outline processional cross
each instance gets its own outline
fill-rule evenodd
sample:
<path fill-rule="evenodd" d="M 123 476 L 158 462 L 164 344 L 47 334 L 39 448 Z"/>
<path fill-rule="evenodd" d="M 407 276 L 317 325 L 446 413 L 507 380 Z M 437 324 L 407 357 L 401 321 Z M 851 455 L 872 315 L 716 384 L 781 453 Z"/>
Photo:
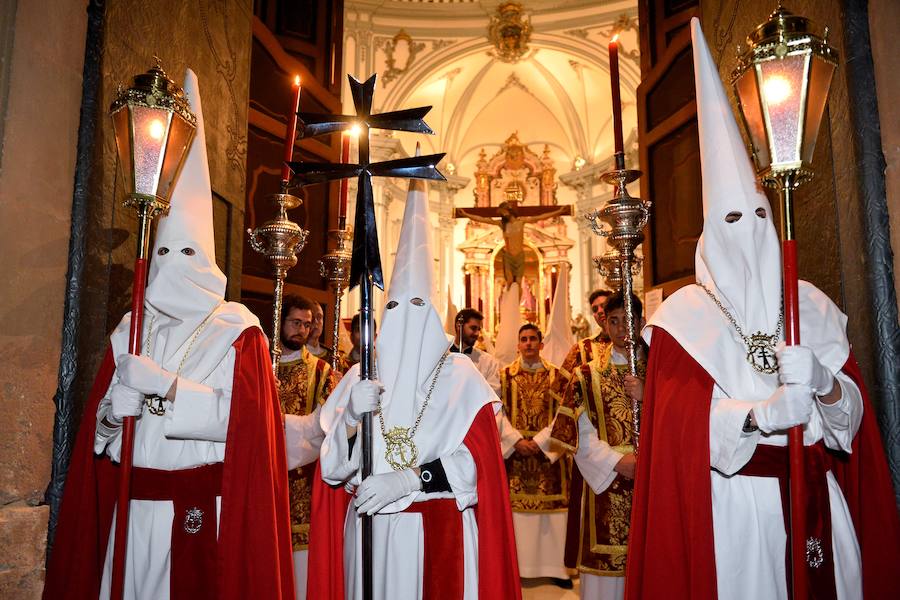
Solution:
<path fill-rule="evenodd" d="M 374 379 L 374 315 L 372 309 L 374 286 L 385 289 L 376 227 L 373 192 L 371 182 L 373 176 L 439 180 L 446 180 L 436 167 L 444 153 L 370 163 L 369 148 L 369 132 L 372 128 L 386 130 L 433 134 L 433 130 L 422 119 L 431 110 L 430 106 L 376 114 L 371 114 L 376 78 L 375 74 L 363 83 L 348 75 L 356 115 L 330 115 L 299 112 L 300 138 L 307 138 L 344 131 L 354 125 L 360 128 L 358 139 L 358 164 L 299 162 L 289 163 L 299 185 L 358 177 L 357 197 L 350 277 L 350 289 L 360 285 L 360 339 L 361 345 L 360 379 Z M 372 525 L 370 516 L 362 515 L 362 554 L 364 599 L 372 600 Z M 364 413 L 362 420 L 362 479 L 368 477 L 372 471 L 372 414 Z"/>

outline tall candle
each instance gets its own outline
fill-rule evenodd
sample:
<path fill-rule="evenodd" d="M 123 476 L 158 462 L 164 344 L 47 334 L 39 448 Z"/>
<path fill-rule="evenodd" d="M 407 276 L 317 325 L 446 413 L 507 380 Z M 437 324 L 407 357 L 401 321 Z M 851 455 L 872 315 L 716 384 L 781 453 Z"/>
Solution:
<path fill-rule="evenodd" d="M 614 147 L 616 153 L 624 153 L 621 100 L 620 91 L 620 83 L 618 57 L 618 44 L 617 42 L 618 34 L 616 34 L 609 43 L 609 54 L 611 85 L 614 138 Z"/>
<path fill-rule="evenodd" d="M 342 230 L 345 228 L 348 208 L 348 178 L 340 179 L 339 213 L 338 218 L 338 227 Z M 350 144 L 350 139 L 351 135 L 347 132 L 343 132 L 341 138 L 341 163 L 345 164 L 349 162 Z"/>
<path fill-rule="evenodd" d="M 283 163 L 281 175 L 282 182 L 286 182 L 290 181 L 291 171 L 287 163 L 292 162 L 297 125 L 301 91 L 300 79 L 299 75 L 294 77 L 293 90 L 293 94 L 290 106 L 284 143 Z"/>

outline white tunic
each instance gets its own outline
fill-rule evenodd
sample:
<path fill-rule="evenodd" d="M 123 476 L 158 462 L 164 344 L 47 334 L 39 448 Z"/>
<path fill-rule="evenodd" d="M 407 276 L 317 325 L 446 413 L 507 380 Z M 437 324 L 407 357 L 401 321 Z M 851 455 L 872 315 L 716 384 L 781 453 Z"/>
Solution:
<path fill-rule="evenodd" d="M 150 413 L 144 404 L 142 414 L 136 421 L 133 460 L 133 466 L 166 470 L 185 469 L 224 461 L 234 372 L 235 351 L 231 345 L 242 330 L 242 321 L 253 322 L 237 305 L 230 303 L 219 307 L 219 313 L 196 339 L 179 377 L 175 402 L 165 401 L 165 415 L 157 416 Z M 131 500 L 130 505 L 128 551 L 126 557 L 124 599 L 169 599 L 170 546 L 174 507 L 171 501 Z M 95 452 L 108 454 L 112 460 L 118 462 L 121 449 L 121 428 L 108 429 L 101 422 L 111 408 L 108 392 L 98 406 Z M 166 318 L 159 315 L 154 325 L 150 356 L 166 370 L 176 372 L 189 344 L 174 349 L 166 347 L 165 333 L 159 326 L 165 324 Z M 115 519 L 110 533 L 101 586 L 100 598 L 109 598 L 115 525 Z M 114 357 L 127 352 L 129 318 L 127 314 L 111 337 Z M 118 383 L 118 376 L 114 373 L 111 384 Z M 217 513 L 220 509 L 220 498 L 217 498 Z M 151 324 L 145 317 L 145 329 Z"/>
<path fill-rule="evenodd" d="M 375 599 L 413 599 L 422 597 L 424 542 L 421 514 L 401 512 L 415 502 L 441 498 L 453 498 L 462 517 L 464 564 L 464 599 L 478 599 L 478 530 L 473 508 L 477 501 L 477 475 L 473 457 L 462 442 L 479 407 L 498 400 L 469 359 L 451 352 L 441 372 L 429 405 L 424 413 L 415 440 L 419 450 L 419 465 L 440 458 L 452 490 L 448 493 L 414 492 L 384 507 L 373 518 L 373 586 Z M 359 379 L 359 366 L 355 364 L 342 379 L 322 410 L 321 425 L 326 435 L 321 451 L 320 464 L 324 481 L 329 484 L 359 483 L 360 443 L 355 443 L 351 455 L 342 415 L 349 399 L 351 385 Z M 362 598 L 362 578 L 360 556 L 361 520 L 351 502 L 344 526 L 344 566 L 346 596 L 350 600 Z M 389 388 L 382 397 L 386 428 L 411 426 L 424 400 L 425 389 L 419 388 L 415 403 L 393 402 Z M 384 458 L 385 443 L 376 417 L 373 429 L 373 474 L 386 473 L 392 470 Z M 424 387 L 431 383 L 429 376 Z"/>

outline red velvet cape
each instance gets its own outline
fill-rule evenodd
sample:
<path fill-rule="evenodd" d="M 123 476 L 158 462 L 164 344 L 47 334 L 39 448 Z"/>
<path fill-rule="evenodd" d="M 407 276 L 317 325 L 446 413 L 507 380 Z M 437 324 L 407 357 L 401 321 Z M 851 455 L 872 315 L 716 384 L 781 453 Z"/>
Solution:
<path fill-rule="evenodd" d="M 227 599 L 264 598 L 269 599 L 294 598 L 285 443 L 275 382 L 272 377 L 266 341 L 258 328 L 250 327 L 233 343 L 236 353 L 230 416 L 226 444 L 216 562 L 216 582 L 210 582 L 208 598 Z M 99 594 L 101 578 L 118 487 L 118 464 L 93 452 L 97 406 L 108 389 L 115 366 L 111 349 L 107 353 L 94 382 L 84 413 L 70 463 L 54 546 L 48 568 L 44 599 L 96 599 Z"/>
<path fill-rule="evenodd" d="M 714 380 L 664 329 L 654 327 L 645 390 L 640 449 L 633 504 L 626 575 L 626 599 L 666 599 L 714 600 L 717 596 L 711 497 L 709 434 L 709 414 Z M 869 598 L 900 598 L 900 580 L 895 573 L 900 561 L 900 526 L 890 478 L 876 419 L 857 365 L 852 355 L 842 370 L 859 386 L 864 401 L 864 418 L 854 441 L 852 455 L 836 458 L 832 470 L 847 500 L 861 548 L 864 597 Z"/>
<path fill-rule="evenodd" d="M 478 529 L 478 572 L 479 598 L 487 600 L 521 600 L 521 592 L 506 472 L 499 448 L 499 438 L 492 406 L 487 404 L 477 414 L 464 440 L 476 464 L 478 502 L 474 508 Z M 335 488 L 325 484 L 318 470 L 313 490 L 309 553 L 308 598 L 319 600 L 344 600 L 344 580 L 343 547 L 345 517 L 351 498 L 341 487 Z"/>

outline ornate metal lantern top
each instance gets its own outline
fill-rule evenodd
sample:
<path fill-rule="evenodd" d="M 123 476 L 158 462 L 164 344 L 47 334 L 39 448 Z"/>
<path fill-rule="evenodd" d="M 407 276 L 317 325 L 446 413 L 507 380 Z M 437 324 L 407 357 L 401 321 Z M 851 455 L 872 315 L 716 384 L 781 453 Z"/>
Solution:
<path fill-rule="evenodd" d="M 827 44 L 827 27 L 823 38 L 815 35 L 807 18 L 790 13 L 779 4 L 767 21 L 754 29 L 747 38 L 748 50 L 739 56 L 739 63 L 732 75 L 732 82 L 744 123 L 752 145 L 752 151 L 757 170 L 765 182 L 772 183 L 788 174 L 799 181 L 811 176 L 811 163 L 819 126 L 822 119 L 832 77 L 838 61 L 837 51 Z"/>
<path fill-rule="evenodd" d="M 133 86 L 127 89 L 120 89 L 110 108 L 110 114 L 113 121 L 118 154 L 129 196 L 147 199 L 161 204 L 161 209 L 166 207 L 176 179 L 185 159 L 196 129 L 196 118 L 182 89 L 166 76 L 157 58 L 156 65 L 144 73 L 134 76 Z"/>

